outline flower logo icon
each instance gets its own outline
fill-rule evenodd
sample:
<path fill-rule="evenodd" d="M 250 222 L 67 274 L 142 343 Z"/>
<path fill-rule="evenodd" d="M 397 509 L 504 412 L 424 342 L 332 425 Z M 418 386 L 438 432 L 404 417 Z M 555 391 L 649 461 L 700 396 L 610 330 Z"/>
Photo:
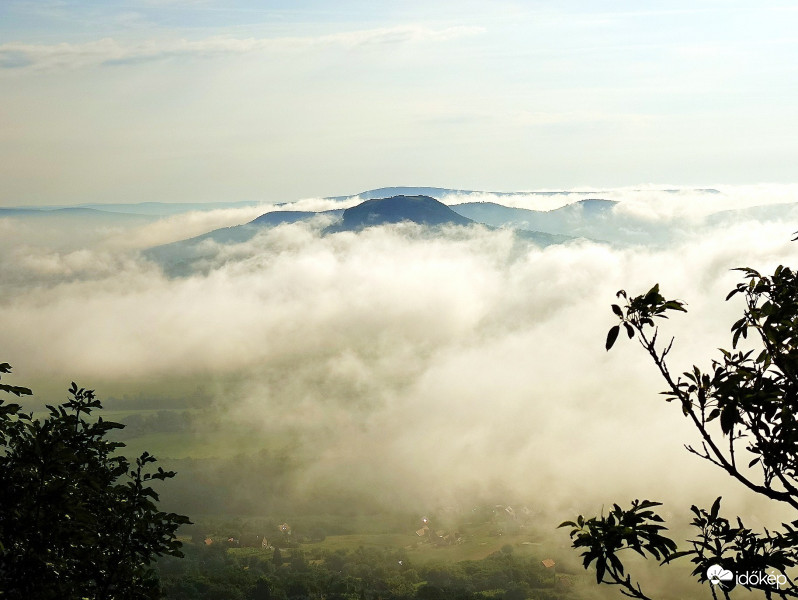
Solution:
<path fill-rule="evenodd" d="M 734 576 L 732 571 L 725 569 L 719 565 L 712 565 L 707 569 L 706 576 L 712 585 L 721 585 L 721 587 L 725 587 L 724 583 L 732 581 Z"/>

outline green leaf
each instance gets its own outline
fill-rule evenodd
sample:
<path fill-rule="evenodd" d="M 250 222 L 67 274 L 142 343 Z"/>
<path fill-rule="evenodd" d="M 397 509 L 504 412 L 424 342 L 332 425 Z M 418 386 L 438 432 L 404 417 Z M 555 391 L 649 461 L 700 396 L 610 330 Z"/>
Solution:
<path fill-rule="evenodd" d="M 605 348 L 608 352 L 612 348 L 619 334 L 620 326 L 616 325 L 609 330 L 605 344 Z"/>
<path fill-rule="evenodd" d="M 669 563 L 676 559 L 695 554 L 695 550 L 690 550 L 688 551 L 680 551 L 674 552 L 664 558 L 661 564 Z"/>
<path fill-rule="evenodd" d="M 15 395 L 19 397 L 23 395 L 32 395 L 32 391 L 28 388 L 3 384 L 0 384 L 0 391 L 8 392 Z"/>
<path fill-rule="evenodd" d="M 576 523 L 572 521 L 565 521 L 558 525 L 557 528 L 570 527 L 576 527 Z"/>
<path fill-rule="evenodd" d="M 687 312 L 687 310 L 684 306 L 684 303 L 679 301 L 673 300 L 667 302 L 663 305 L 666 309 L 679 311 L 683 312 Z"/>
<path fill-rule="evenodd" d="M 717 519 L 721 502 L 721 497 L 719 496 L 714 502 L 710 510 L 710 516 L 713 521 Z"/>
<path fill-rule="evenodd" d="M 737 409 L 734 405 L 727 405 L 721 412 L 720 418 L 721 428 L 723 432 L 729 434 L 737 422 L 739 417 Z"/>
<path fill-rule="evenodd" d="M 597 583 L 601 583 L 603 581 L 603 577 L 606 569 L 606 563 L 602 560 L 598 560 L 596 566 L 596 579 Z"/>

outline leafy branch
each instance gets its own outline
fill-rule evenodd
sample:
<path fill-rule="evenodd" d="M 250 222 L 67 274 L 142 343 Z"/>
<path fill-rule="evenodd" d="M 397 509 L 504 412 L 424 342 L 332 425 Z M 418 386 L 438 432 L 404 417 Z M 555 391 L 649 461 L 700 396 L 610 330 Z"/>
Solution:
<path fill-rule="evenodd" d="M 625 510 L 615 503 L 607 516 L 595 517 L 587 519 L 580 515 L 576 520 L 563 522 L 559 527 L 571 527 L 570 536 L 574 548 L 582 548 L 583 566 L 587 569 L 591 563 L 596 562 L 596 582 L 621 586 L 621 593 L 626 596 L 643 600 L 652 600 L 642 592 L 639 584 L 633 582 L 617 554 L 625 550 L 631 550 L 644 557 L 651 556 L 658 560 L 665 560 L 676 551 L 676 543 L 659 532 L 666 530 L 661 517 L 650 509 L 661 504 L 657 502 L 633 500 L 629 510 Z"/>
<path fill-rule="evenodd" d="M 604 346 L 610 351 L 624 331 L 629 339 L 636 338 L 653 361 L 666 384 L 665 400 L 677 403 L 700 435 L 700 446 L 684 446 L 691 453 L 715 465 L 750 490 L 766 498 L 798 508 L 798 273 L 780 265 L 769 278 L 750 268 L 738 269 L 745 277 L 726 297 L 727 301 L 740 294 L 745 300 L 744 316 L 732 325 L 732 350 L 720 349 L 720 355 L 705 371 L 696 366 L 675 378 L 666 363 L 675 339 L 661 343 L 659 323 L 673 312 L 687 312 L 683 301 L 666 299 L 655 284 L 646 294 L 631 297 L 622 289 L 616 296 L 625 302 L 610 306 L 619 323 L 610 328 Z M 688 550 L 676 551 L 676 546 L 655 547 L 662 565 L 688 555 L 696 566 L 692 574 L 701 582 L 707 581 L 707 569 L 712 566 L 776 573 L 784 584 L 775 588 L 748 582 L 742 587 L 763 589 L 766 597 L 798 597 L 798 588 L 785 571 L 798 565 L 798 521 L 782 523 L 783 531 L 754 532 L 737 517 L 735 524 L 719 515 L 720 497 L 708 511 L 692 505 L 693 527 L 699 531 Z M 645 556 L 647 536 L 652 532 L 639 526 L 621 527 L 621 523 L 634 523 L 640 505 L 636 501 L 628 512 L 615 505 L 609 516 L 563 523 L 572 526 L 571 537 L 575 548 L 589 548 L 582 554 L 585 568 L 596 561 L 597 581 L 621 586 L 625 596 L 647 598 L 624 569 L 616 554 L 622 549 L 633 549 Z M 747 340 L 751 330 L 762 347 L 758 350 L 737 349 L 741 340 Z M 661 522 L 652 512 L 645 517 L 653 526 Z M 718 589 L 728 599 L 727 588 L 711 587 L 714 598 Z"/>

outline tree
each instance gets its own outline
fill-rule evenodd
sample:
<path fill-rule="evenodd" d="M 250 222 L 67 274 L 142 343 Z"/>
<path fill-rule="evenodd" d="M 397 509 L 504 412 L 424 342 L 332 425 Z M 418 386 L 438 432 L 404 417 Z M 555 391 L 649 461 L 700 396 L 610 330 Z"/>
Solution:
<path fill-rule="evenodd" d="M 93 392 L 71 384 L 68 401 L 58 406 L 47 406 L 48 416 L 42 420 L 24 412 L 19 404 L 0 402 L 0 593 L 0 598 L 9 600 L 18 598 L 107 600 L 156 598 L 160 596 L 158 580 L 151 565 L 155 558 L 165 554 L 182 557 L 176 535 L 178 527 L 189 522 L 187 517 L 157 510 L 158 494 L 149 484 L 171 478 L 176 473 L 151 469 L 155 459 L 146 451 L 132 464 L 117 452 L 124 444 L 106 440 L 107 433 L 124 425 L 90 417 L 93 410 L 103 408 Z M 0 390 L 20 396 L 32 394 L 28 388 L 2 384 Z M 8 374 L 12 368 L 3 362 L 0 373 Z"/>
<path fill-rule="evenodd" d="M 636 337 L 653 361 L 666 384 L 665 400 L 676 404 L 701 436 L 700 447 L 686 446 L 688 451 L 720 468 L 746 488 L 770 500 L 798 509 L 798 273 L 780 265 L 770 277 L 749 268 L 742 268 L 743 280 L 728 295 L 726 299 L 741 295 L 745 300 L 744 315 L 731 326 L 732 350 L 722 350 L 707 371 L 697 367 L 674 378 L 665 362 L 675 340 L 661 343 L 656 318 L 666 319 L 670 311 L 686 312 L 684 302 L 664 299 L 657 284 L 644 295 L 629 297 L 623 289 L 617 293 L 626 305 L 611 305 L 620 322 L 609 330 L 605 349 L 612 348 L 623 329 L 630 339 Z M 628 550 L 666 563 L 687 556 L 695 566 L 693 573 L 701 583 L 709 581 L 713 597 L 727 597 L 734 586 L 763 590 L 767 598 L 798 597 L 798 588 L 787 571 L 798 564 L 798 520 L 782 524 L 782 530 L 757 532 L 745 526 L 739 517 L 728 519 L 720 515 L 721 497 L 707 510 L 692 505 L 694 539 L 688 540 L 687 549 L 679 551 L 675 542 L 664 535 L 664 521 L 653 509 L 661 503 L 635 500 L 627 510 L 615 503 L 607 515 L 564 522 L 560 527 L 570 527 L 573 547 L 581 550 L 585 569 L 595 562 L 597 582 L 618 585 L 625 596 L 645 599 L 649 598 L 627 572 L 619 555 Z M 755 349 L 737 349 L 750 334 Z"/>
<path fill-rule="evenodd" d="M 251 600 L 271 600 L 271 588 L 269 580 L 265 577 L 260 577 L 256 582 L 250 596 Z"/>
<path fill-rule="evenodd" d="M 275 566 L 280 567 L 284 562 L 281 552 L 279 547 L 276 547 L 273 553 L 272 562 Z"/>

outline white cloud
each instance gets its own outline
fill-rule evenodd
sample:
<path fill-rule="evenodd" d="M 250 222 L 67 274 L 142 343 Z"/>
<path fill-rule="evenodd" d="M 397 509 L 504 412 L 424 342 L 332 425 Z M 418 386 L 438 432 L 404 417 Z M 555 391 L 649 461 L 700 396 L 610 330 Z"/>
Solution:
<path fill-rule="evenodd" d="M 124 236 L 108 235 L 105 239 L 103 245 L 107 247 L 118 248 L 141 249 L 191 238 L 221 227 L 229 227 L 244 224 L 273 209 L 271 205 L 264 204 L 250 207 L 187 212 L 159 219 L 153 223 L 131 229 Z"/>
<path fill-rule="evenodd" d="M 176 39 L 165 39 L 130 42 L 108 38 L 82 43 L 64 43 L 48 45 L 11 42 L 0 45 L 0 67 L 13 68 L 56 69 L 73 69 L 93 66 L 131 63 L 164 59 L 174 57 L 210 57 L 261 52 L 283 52 L 318 48 L 326 46 L 337 46 L 353 49 L 358 47 L 428 42 L 445 42 L 465 36 L 481 33 L 484 29 L 477 27 L 455 26 L 438 29 L 417 25 L 405 25 L 320 35 L 315 37 L 238 38 L 217 36 L 198 40 Z"/>
<path fill-rule="evenodd" d="M 746 501 L 723 477 L 681 450 L 693 434 L 679 412 L 656 396 L 662 385 L 640 348 L 625 342 L 608 354 L 603 349 L 604 334 L 614 320 L 608 307 L 619 287 L 641 292 L 659 280 L 666 295 L 688 301 L 690 312 L 666 323 L 677 339 L 672 356 L 674 372 L 702 363 L 728 343 L 728 328 L 741 307 L 722 299 L 738 276 L 728 269 L 747 264 L 766 271 L 781 262 L 798 265 L 798 250 L 780 224 L 747 222 L 692 236 L 663 249 L 621 249 L 586 242 L 540 249 L 518 245 L 508 232 L 473 228 L 431 236 L 414 226 L 406 225 L 321 237 L 315 228 L 299 224 L 268 229 L 245 244 L 220 250 L 208 274 L 171 280 L 127 251 L 90 248 L 61 254 L 19 250 L 16 259 L 54 281 L 50 286 L 31 279 L 0 300 L 0 327 L 16 373 L 30 380 L 124 381 L 131 390 L 141 382 L 186 377 L 225 381 L 218 399 L 229 415 L 265 432 L 295 430 L 312 465 L 297 475 L 296 486 L 313 486 L 347 472 L 349 485 L 368 495 L 372 489 L 390 490 L 396 502 L 448 501 L 462 491 L 491 489 L 532 498 L 564 519 L 571 507 L 593 510 L 594 503 L 633 494 L 684 502 L 709 489 L 742 506 Z M 681 200 L 660 192 L 658 201 Z"/>
<path fill-rule="evenodd" d="M 305 198 L 276 207 L 272 210 L 279 211 L 285 210 L 318 212 L 331 210 L 344 209 L 361 203 L 363 199 L 356 195 L 339 200 L 325 198 Z"/>
<path fill-rule="evenodd" d="M 619 214 L 652 222 L 669 222 L 679 219 L 698 221 L 714 213 L 731 210 L 772 205 L 798 203 L 798 184 L 768 184 L 731 186 L 708 184 L 704 186 L 688 187 L 664 184 L 648 184 L 633 187 L 609 188 L 600 187 L 539 190 L 532 192 L 515 192 L 507 194 L 497 194 L 493 192 L 481 192 L 469 194 L 450 193 L 440 199 L 448 205 L 466 202 L 492 202 L 514 207 L 536 210 L 551 210 L 588 198 L 600 198 L 619 202 L 616 209 Z"/>

